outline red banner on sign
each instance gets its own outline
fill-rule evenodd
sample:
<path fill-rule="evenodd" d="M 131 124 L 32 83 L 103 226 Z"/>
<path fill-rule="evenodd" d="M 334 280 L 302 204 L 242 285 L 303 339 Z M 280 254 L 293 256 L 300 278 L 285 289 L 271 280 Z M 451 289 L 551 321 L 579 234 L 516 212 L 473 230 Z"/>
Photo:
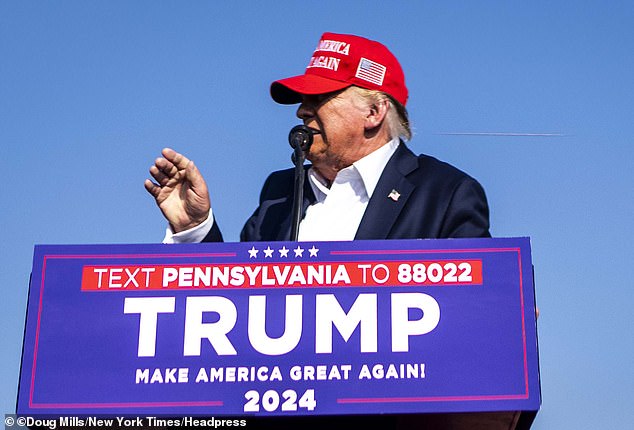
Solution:
<path fill-rule="evenodd" d="M 259 264 L 233 264 L 219 265 L 199 264 L 189 265 L 83 266 L 81 291 L 136 291 L 178 289 L 277 288 L 312 287 L 381 286 L 386 285 L 418 286 L 423 285 L 447 286 L 454 285 L 482 285 L 482 260 L 433 260 L 431 261 L 399 261 L 339 263 L 305 263 L 285 264 L 281 263 Z"/>

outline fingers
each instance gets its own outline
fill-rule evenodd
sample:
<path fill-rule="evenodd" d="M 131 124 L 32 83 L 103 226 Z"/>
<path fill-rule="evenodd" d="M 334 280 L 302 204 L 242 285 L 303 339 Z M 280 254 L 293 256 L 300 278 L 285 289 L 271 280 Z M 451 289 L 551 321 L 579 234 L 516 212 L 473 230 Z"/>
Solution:
<path fill-rule="evenodd" d="M 161 188 L 161 187 L 155 184 L 148 179 L 146 179 L 144 183 L 144 186 L 147 191 L 155 198 L 157 198 L 160 192 Z"/>
<path fill-rule="evenodd" d="M 155 164 L 150 167 L 149 172 L 155 183 L 148 179 L 145 180 L 144 185 L 145 189 L 155 198 L 159 197 L 162 187 L 168 185 L 170 179 L 177 177 L 179 170 L 171 161 L 162 157 L 160 157 L 155 160 Z M 169 158 L 174 159 L 176 155 L 175 151 L 168 148 L 163 150 L 164 155 L 167 155 Z"/>
<path fill-rule="evenodd" d="M 203 194 L 207 192 L 205 181 L 193 162 L 183 155 L 169 148 L 165 148 L 161 151 L 163 156 L 156 159 L 154 164 L 150 167 L 149 172 L 153 180 L 147 180 L 144 184 L 147 191 L 155 197 L 158 196 L 162 188 L 175 186 L 186 181 L 190 181 L 193 191 L 197 194 Z"/>
<path fill-rule="evenodd" d="M 157 159 L 155 165 L 151 166 L 149 170 L 150 174 L 156 181 L 160 186 L 165 186 L 168 182 L 170 178 L 174 176 L 178 172 L 173 165 L 169 170 L 168 168 L 169 177 L 164 171 L 159 169 L 156 165 L 159 163 L 159 159 Z"/>
<path fill-rule="evenodd" d="M 166 177 L 171 178 L 177 175 L 179 170 L 173 163 L 165 158 L 156 158 L 154 166 L 150 167 L 154 172 L 151 171 L 150 173 L 157 173 Z"/>
<path fill-rule="evenodd" d="M 191 163 L 189 159 L 183 155 L 175 151 L 170 148 L 164 148 L 161 154 L 179 170 L 186 169 L 188 164 Z"/>
<path fill-rule="evenodd" d="M 185 171 L 190 163 L 189 159 L 169 148 L 164 148 L 162 152 L 163 157 L 157 158 L 153 166 L 151 166 L 149 171 L 151 175 L 160 186 L 166 186 L 169 180 L 177 177 L 180 171 Z"/>

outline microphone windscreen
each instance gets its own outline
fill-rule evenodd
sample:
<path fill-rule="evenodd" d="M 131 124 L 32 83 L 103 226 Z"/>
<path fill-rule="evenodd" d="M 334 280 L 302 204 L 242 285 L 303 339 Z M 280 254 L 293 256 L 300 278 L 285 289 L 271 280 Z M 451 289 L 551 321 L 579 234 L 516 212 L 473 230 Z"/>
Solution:
<path fill-rule="evenodd" d="M 297 125 L 290 130 L 289 137 L 289 143 L 292 148 L 300 148 L 304 151 L 308 150 L 312 144 L 313 140 L 313 134 L 319 133 L 319 131 L 310 128 L 304 125 Z"/>

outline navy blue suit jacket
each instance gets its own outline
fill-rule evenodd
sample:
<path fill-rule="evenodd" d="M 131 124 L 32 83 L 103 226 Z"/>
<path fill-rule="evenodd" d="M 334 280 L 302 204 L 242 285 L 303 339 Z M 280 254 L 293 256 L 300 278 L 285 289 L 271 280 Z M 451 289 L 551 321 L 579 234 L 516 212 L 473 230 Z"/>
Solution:
<path fill-rule="evenodd" d="M 423 155 L 416 156 L 402 142 L 387 164 L 373 193 L 356 234 L 355 240 L 374 239 L 456 238 L 461 237 L 489 237 L 489 210 L 484 190 L 476 180 L 454 167 L 429 156 Z M 294 168 L 272 173 L 265 182 L 260 195 L 260 205 L 246 223 L 240 235 L 241 241 L 281 241 L 290 240 L 294 177 Z M 315 198 L 309 183 L 305 180 L 304 209 L 313 203 Z M 204 241 L 221 241 L 222 237 L 216 223 Z M 393 189 L 401 195 L 395 200 L 389 197 Z"/>

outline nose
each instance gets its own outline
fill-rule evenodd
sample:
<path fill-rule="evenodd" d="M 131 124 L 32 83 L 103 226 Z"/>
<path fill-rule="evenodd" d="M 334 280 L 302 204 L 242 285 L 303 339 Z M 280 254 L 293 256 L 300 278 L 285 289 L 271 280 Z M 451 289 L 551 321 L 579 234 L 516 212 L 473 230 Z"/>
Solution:
<path fill-rule="evenodd" d="M 304 120 L 304 121 L 314 117 L 315 113 L 314 105 L 306 100 L 305 98 L 300 105 L 297 110 L 296 115 L 299 119 Z"/>

